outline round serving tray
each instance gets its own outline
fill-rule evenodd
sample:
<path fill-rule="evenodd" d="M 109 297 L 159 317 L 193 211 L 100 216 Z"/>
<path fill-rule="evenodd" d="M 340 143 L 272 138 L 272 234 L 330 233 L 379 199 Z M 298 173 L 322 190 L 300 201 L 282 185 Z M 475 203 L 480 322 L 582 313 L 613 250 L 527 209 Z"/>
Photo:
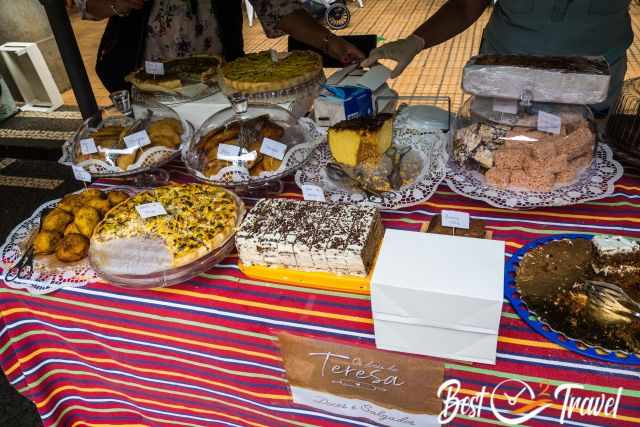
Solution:
<path fill-rule="evenodd" d="M 206 255 L 186 265 L 173 269 L 153 273 L 145 275 L 128 275 L 107 273 L 101 270 L 92 257 L 91 247 L 89 253 L 89 264 L 99 278 L 116 286 L 134 289 L 146 289 L 166 287 L 184 282 L 210 269 L 229 255 L 235 247 L 235 230 L 225 240 L 220 247 Z M 238 208 L 238 214 L 236 220 L 236 230 L 240 225 L 246 212 L 244 202 L 234 193 L 228 190 L 223 190 L 230 194 L 234 199 Z"/>
<path fill-rule="evenodd" d="M 585 234 L 561 234 L 532 241 L 514 253 L 505 266 L 505 275 L 504 294 L 522 320 L 537 332 L 550 341 L 568 350 L 583 356 L 597 359 L 602 361 L 634 366 L 640 365 L 640 355 L 619 351 L 615 351 L 592 345 L 567 336 L 561 332 L 555 330 L 537 316 L 535 312 L 531 311 L 522 299 L 515 280 L 515 275 L 519 267 L 520 262 L 526 253 L 549 242 L 566 239 L 581 239 L 592 240 L 594 236 Z"/>

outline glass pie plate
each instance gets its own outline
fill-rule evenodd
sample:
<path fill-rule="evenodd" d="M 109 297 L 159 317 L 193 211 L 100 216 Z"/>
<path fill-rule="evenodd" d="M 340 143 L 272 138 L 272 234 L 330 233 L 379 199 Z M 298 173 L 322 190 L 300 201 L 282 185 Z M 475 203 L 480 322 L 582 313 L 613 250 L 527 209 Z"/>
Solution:
<path fill-rule="evenodd" d="M 182 149 L 182 158 L 189 174 L 203 182 L 241 191 L 258 189 L 291 174 L 307 162 L 316 146 L 323 140 L 311 119 L 297 119 L 288 111 L 280 106 L 262 103 L 250 103 L 244 96 L 232 96 L 232 106 L 215 114 L 205 121 L 189 143 L 185 144 Z M 267 145 L 274 144 L 282 150 L 278 155 L 267 149 Z"/>
<path fill-rule="evenodd" d="M 207 254 L 186 265 L 175 268 L 142 275 L 118 274 L 105 272 L 100 266 L 93 252 L 89 249 L 89 263 L 99 278 L 116 286 L 134 289 L 146 289 L 166 287 L 184 282 L 200 274 L 209 270 L 229 255 L 235 247 L 235 229 L 234 232 L 229 234 L 220 246 Z M 244 217 L 246 210 L 244 203 L 236 194 L 228 190 L 224 190 L 234 198 L 237 208 L 237 213 L 235 228 L 239 227 Z"/>
<path fill-rule="evenodd" d="M 194 131 L 193 126 L 188 122 L 182 119 L 173 109 L 152 100 L 145 100 L 132 103 L 127 114 L 123 114 L 114 107 L 110 107 L 102 110 L 102 119 L 98 125 L 94 126 L 91 120 L 85 121 L 72 138 L 63 145 L 63 153 L 58 162 L 69 166 L 75 165 L 83 168 L 94 178 L 130 176 L 151 171 L 179 157 L 181 148 L 191 139 Z M 98 152 L 89 156 L 83 155 L 81 141 L 91 138 L 98 131 L 106 127 L 122 127 L 127 128 L 127 134 L 149 129 L 150 125 L 164 119 L 172 119 L 180 121 L 183 131 L 180 137 L 180 144 L 175 148 L 156 143 L 157 139 L 154 135 L 150 135 L 151 144 L 140 147 L 127 148 L 121 140 L 117 148 L 107 148 L 100 146 L 100 141 L 95 141 Z M 135 159 L 124 169 L 119 166 L 118 159 L 122 156 L 135 154 Z"/>

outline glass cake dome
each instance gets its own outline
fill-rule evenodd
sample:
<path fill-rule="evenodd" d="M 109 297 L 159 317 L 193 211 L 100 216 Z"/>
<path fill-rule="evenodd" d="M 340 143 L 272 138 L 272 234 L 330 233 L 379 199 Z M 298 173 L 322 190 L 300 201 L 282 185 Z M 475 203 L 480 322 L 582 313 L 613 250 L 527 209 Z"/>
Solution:
<path fill-rule="evenodd" d="M 232 106 L 216 113 L 204 122 L 190 141 L 182 150 L 182 157 L 189 173 L 200 181 L 229 188 L 242 189 L 257 189 L 292 173 L 304 164 L 322 138 L 311 121 L 304 119 L 297 119 L 286 109 L 276 105 L 250 102 L 244 96 L 236 95 L 230 97 Z"/>

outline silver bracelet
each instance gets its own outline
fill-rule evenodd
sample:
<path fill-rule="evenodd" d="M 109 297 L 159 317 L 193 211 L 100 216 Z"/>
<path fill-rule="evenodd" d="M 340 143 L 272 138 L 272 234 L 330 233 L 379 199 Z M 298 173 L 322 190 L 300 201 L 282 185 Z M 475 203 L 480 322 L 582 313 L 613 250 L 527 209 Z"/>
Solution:
<path fill-rule="evenodd" d="M 115 1 L 112 1 L 111 6 L 111 8 L 115 15 L 121 17 L 125 17 L 129 15 L 129 12 L 124 13 L 118 10 L 116 7 Z"/>

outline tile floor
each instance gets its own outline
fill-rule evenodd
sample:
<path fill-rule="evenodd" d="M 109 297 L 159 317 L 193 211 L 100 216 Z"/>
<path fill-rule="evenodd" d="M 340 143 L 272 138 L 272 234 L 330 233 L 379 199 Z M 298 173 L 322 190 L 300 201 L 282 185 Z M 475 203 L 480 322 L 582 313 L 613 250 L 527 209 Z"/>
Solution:
<path fill-rule="evenodd" d="M 391 82 L 391 86 L 401 95 L 446 95 L 451 97 L 455 110 L 464 97 L 460 85 L 462 69 L 467 59 L 478 51 L 483 29 L 489 15 L 488 11 L 481 19 L 464 33 L 456 38 L 420 54 L 400 77 Z M 364 8 L 359 8 L 355 1 L 349 1 L 352 18 L 350 26 L 337 34 L 375 34 L 387 41 L 391 41 L 408 35 L 421 23 L 438 9 L 446 0 L 364 0 Z M 77 15 L 71 18 L 98 103 L 104 105 L 110 103 L 107 91 L 103 88 L 93 70 L 96 58 L 97 48 L 105 23 L 80 20 Z M 269 39 L 264 36 L 259 22 L 250 28 L 245 18 L 244 32 L 246 52 L 253 52 L 273 48 L 279 50 L 286 50 L 286 38 Z M 629 66 L 627 78 L 640 76 L 640 40 L 637 40 L 629 50 Z M 633 1 L 631 9 L 634 30 L 637 34 L 640 30 L 640 5 Z M 65 103 L 75 104 L 74 94 L 70 91 L 64 94 Z"/>

